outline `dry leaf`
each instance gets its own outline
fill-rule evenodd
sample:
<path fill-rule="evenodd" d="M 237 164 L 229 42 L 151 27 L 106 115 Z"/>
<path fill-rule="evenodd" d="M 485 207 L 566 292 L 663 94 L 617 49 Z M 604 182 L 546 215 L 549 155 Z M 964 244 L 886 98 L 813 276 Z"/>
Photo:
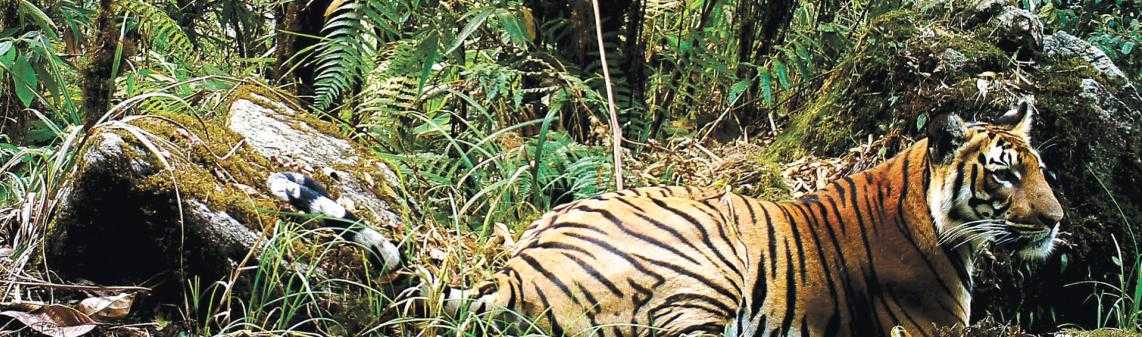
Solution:
<path fill-rule="evenodd" d="M 130 312 L 134 298 L 134 294 L 119 294 L 114 296 L 94 297 L 85 299 L 79 303 L 79 310 L 88 315 L 94 318 L 102 320 L 117 320 L 126 317 Z"/>
<path fill-rule="evenodd" d="M 500 222 L 496 222 L 493 227 L 493 231 L 495 235 L 503 240 L 503 246 L 508 249 L 514 249 L 515 245 L 515 242 L 513 238 L 512 231 L 508 229 L 506 225 Z"/>
<path fill-rule="evenodd" d="M 79 337 L 91 331 L 96 326 L 96 322 L 78 310 L 63 305 L 50 304 L 31 312 L 10 311 L 0 312 L 0 316 L 6 316 L 14 318 L 30 328 L 42 334 L 54 337 Z"/>
<path fill-rule="evenodd" d="M 151 336 L 147 329 L 136 327 L 121 326 L 110 329 L 110 334 L 108 335 L 119 337 L 149 337 Z"/>
<path fill-rule="evenodd" d="M 433 247 L 429 249 L 429 256 L 433 259 L 438 261 L 442 261 L 446 258 L 447 254 L 442 250 L 438 248 L 434 247 Z"/>

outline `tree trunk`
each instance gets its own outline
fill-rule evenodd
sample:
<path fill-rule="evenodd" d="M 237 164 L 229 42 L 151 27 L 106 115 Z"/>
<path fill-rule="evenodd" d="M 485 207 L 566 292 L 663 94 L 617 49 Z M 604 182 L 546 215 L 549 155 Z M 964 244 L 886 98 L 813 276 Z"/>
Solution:
<path fill-rule="evenodd" d="M 628 5 L 628 19 L 624 55 L 625 59 L 622 66 L 626 71 L 627 82 L 631 93 L 628 108 L 636 105 L 640 106 L 645 100 L 645 89 L 646 79 L 644 54 L 647 42 L 641 36 L 643 20 L 645 13 L 646 0 L 635 0 Z M 639 141 L 645 141 L 640 137 Z"/>
<path fill-rule="evenodd" d="M 292 1 L 279 6 L 278 11 L 278 20 L 276 24 L 277 34 L 277 46 L 275 56 L 277 64 L 273 77 L 283 83 L 297 82 L 294 93 L 308 105 L 313 94 L 313 86 L 315 82 L 316 69 L 302 58 L 295 58 L 299 52 L 317 44 L 319 40 L 309 36 L 320 36 L 325 19 L 323 14 L 332 0 L 315 0 L 313 1 Z M 293 64 L 299 65 L 291 72 Z"/>
<path fill-rule="evenodd" d="M 85 128 L 91 128 L 107 111 L 110 105 L 110 99 L 115 89 L 114 76 L 112 72 L 115 60 L 115 53 L 119 37 L 118 30 L 111 19 L 114 15 L 112 8 L 113 0 L 100 0 L 99 4 L 100 8 L 96 21 L 96 41 L 99 45 L 92 49 L 89 63 L 83 74 L 83 90 L 84 94 L 83 111 L 85 118 Z"/>

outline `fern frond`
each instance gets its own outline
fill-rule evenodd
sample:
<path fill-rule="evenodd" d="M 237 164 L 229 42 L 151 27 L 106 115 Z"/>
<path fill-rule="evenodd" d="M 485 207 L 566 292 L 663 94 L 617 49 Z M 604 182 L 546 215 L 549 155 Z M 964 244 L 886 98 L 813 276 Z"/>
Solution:
<path fill-rule="evenodd" d="M 331 11 L 326 23 L 322 30 L 323 39 L 318 46 L 314 62 L 316 71 L 314 87 L 314 109 L 321 111 L 328 110 L 338 99 L 360 81 L 361 75 L 368 61 L 371 49 L 368 44 L 371 39 L 365 38 L 372 34 L 366 27 L 363 20 L 366 16 L 366 11 L 371 7 L 357 2 L 346 2 Z"/>
<path fill-rule="evenodd" d="M 417 110 L 417 106 L 419 82 L 416 76 L 420 69 L 417 50 L 417 42 L 411 38 L 387 44 L 381 47 L 378 64 L 373 68 L 368 70 L 354 110 L 359 116 L 380 128 L 385 129 L 389 140 L 399 140 L 399 133 L 392 130 L 401 130 L 400 119 Z"/>
<path fill-rule="evenodd" d="M 194 48 L 188 36 L 176 22 L 164 12 L 153 5 L 142 0 L 116 0 L 113 4 L 118 12 L 124 12 L 136 16 L 139 21 L 139 31 L 147 40 L 150 46 L 164 55 L 169 55 L 182 63 L 194 58 Z"/>

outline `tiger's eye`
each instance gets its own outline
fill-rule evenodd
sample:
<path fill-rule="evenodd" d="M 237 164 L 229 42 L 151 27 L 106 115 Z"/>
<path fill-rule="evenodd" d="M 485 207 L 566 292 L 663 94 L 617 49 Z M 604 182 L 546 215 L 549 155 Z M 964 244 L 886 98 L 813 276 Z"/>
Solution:
<path fill-rule="evenodd" d="M 1009 168 L 1005 168 L 1003 169 L 997 170 L 992 173 L 993 178 L 1001 182 L 1016 183 L 1019 181 L 1019 177 Z"/>

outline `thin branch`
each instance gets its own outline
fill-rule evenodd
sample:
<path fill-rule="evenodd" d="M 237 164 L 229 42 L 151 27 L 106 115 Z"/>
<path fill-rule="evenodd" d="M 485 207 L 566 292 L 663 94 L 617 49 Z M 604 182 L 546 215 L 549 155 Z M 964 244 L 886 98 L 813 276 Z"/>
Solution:
<path fill-rule="evenodd" d="M 603 71 L 607 96 L 610 119 L 610 127 L 612 131 L 612 144 L 615 175 L 614 176 L 617 191 L 623 189 L 621 147 L 622 139 L 622 131 L 618 121 L 609 69 L 604 48 L 603 35 L 601 25 L 600 8 L 597 0 L 592 1 L 599 54 Z"/>
<path fill-rule="evenodd" d="M 91 291 L 138 291 L 149 292 L 153 289 L 150 288 L 134 286 L 95 286 L 73 285 L 61 284 L 46 282 L 36 282 L 12 281 L 13 284 L 22 285 L 30 287 L 38 287 L 70 290 Z"/>

